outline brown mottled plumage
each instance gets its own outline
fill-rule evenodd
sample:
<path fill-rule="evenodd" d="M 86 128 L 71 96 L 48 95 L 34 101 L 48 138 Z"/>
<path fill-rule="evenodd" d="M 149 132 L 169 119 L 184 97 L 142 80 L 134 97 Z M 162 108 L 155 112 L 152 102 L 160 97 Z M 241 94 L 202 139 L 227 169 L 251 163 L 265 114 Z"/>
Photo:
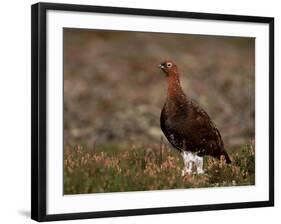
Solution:
<path fill-rule="evenodd" d="M 223 142 L 220 133 L 207 113 L 192 101 L 187 98 L 181 87 L 179 75 L 177 67 L 172 61 L 167 61 L 159 65 L 162 70 L 166 75 L 168 83 L 167 99 L 162 110 L 160 120 L 161 124 L 161 128 L 170 143 L 181 152 L 186 151 L 194 153 L 199 156 L 209 155 L 219 159 L 223 155 L 227 163 L 231 163 L 231 161 L 226 151 L 225 151 Z"/>

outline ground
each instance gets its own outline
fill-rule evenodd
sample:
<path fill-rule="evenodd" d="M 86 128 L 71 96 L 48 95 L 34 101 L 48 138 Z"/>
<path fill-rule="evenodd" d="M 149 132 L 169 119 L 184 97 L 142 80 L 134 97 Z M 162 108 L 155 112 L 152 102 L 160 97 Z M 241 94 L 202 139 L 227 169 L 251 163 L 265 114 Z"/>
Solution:
<path fill-rule="evenodd" d="M 205 157 L 204 168 L 206 174 L 196 175 L 188 175 L 182 176 L 181 171 L 183 167 L 183 162 L 179 153 L 162 143 L 148 146 L 131 146 L 131 148 L 121 147 L 118 150 L 115 145 L 105 145 L 102 148 L 88 149 L 81 146 L 66 149 L 64 159 L 64 194 L 71 194 L 105 192 L 113 192 L 134 191 L 153 190 L 208 187 L 231 186 L 251 185 L 255 184 L 255 154 L 254 145 L 245 145 L 238 151 L 229 153 L 233 163 L 229 165 L 223 160 L 219 160 L 209 157 Z"/>

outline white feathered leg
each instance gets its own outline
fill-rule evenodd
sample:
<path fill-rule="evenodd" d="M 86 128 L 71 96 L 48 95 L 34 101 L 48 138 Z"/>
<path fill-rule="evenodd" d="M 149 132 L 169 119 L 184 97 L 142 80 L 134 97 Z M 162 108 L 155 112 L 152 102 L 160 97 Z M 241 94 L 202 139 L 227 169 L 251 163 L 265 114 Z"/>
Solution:
<path fill-rule="evenodd" d="M 197 170 L 197 174 L 204 174 L 203 163 L 203 157 L 201 157 L 197 155 L 195 157 L 195 162 Z"/>
<path fill-rule="evenodd" d="M 181 153 L 183 154 L 182 155 L 184 163 L 184 169 L 182 171 L 182 176 L 186 175 L 184 174 L 190 174 L 188 175 L 192 174 L 192 168 L 194 160 L 194 156 L 191 152 L 185 151 Z"/>
<path fill-rule="evenodd" d="M 182 155 L 184 163 L 184 169 L 182 171 L 182 176 L 186 175 L 184 174 L 189 174 L 189 175 L 193 173 L 192 167 L 193 169 L 193 163 L 195 163 L 196 167 L 196 173 L 198 174 L 202 174 L 204 173 L 203 164 L 203 157 L 198 156 L 196 153 L 188 152 L 189 151 L 186 151 L 182 152 Z"/>

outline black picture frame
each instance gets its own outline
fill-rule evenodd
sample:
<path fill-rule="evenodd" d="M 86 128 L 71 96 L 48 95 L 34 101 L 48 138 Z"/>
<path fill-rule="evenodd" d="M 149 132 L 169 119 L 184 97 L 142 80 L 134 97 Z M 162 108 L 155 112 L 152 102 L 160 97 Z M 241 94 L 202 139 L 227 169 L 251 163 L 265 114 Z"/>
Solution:
<path fill-rule="evenodd" d="M 168 11 L 130 8 L 107 7 L 83 5 L 44 3 L 32 4 L 31 23 L 32 27 L 31 38 L 32 43 L 31 54 L 32 63 L 31 70 L 32 81 L 31 86 L 32 103 L 31 108 L 31 119 L 32 135 L 31 145 L 32 149 L 31 160 L 31 218 L 38 221 L 46 221 L 78 219 L 125 216 L 170 213 L 215 210 L 262 207 L 274 206 L 274 18 L 268 17 L 263 17 L 219 14 L 186 12 L 180 11 Z M 46 116 L 46 36 L 46 12 L 49 10 L 57 10 L 81 12 L 95 12 L 116 14 L 167 17 L 230 21 L 249 22 L 269 24 L 269 106 L 269 200 L 265 201 L 203 205 L 152 208 L 91 212 L 80 213 L 58 214 L 50 215 L 46 214 L 46 132 L 47 123 Z"/>

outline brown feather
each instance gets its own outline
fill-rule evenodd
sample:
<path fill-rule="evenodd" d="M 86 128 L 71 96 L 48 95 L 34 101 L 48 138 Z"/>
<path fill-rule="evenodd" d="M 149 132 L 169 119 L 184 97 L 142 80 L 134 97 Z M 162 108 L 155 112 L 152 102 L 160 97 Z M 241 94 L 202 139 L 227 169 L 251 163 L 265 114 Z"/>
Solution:
<path fill-rule="evenodd" d="M 167 74 L 168 85 L 167 98 L 161 113 L 160 121 L 162 130 L 169 142 L 179 151 L 186 151 L 197 152 L 199 156 L 209 155 L 219 159 L 223 155 L 227 163 L 232 163 L 227 153 L 224 148 L 224 144 L 219 131 L 207 113 L 195 103 L 188 99 L 181 88 L 179 76 L 176 65 L 169 61 L 161 64 L 163 70 Z M 171 68 L 167 67 L 167 63 L 172 63 Z"/>

